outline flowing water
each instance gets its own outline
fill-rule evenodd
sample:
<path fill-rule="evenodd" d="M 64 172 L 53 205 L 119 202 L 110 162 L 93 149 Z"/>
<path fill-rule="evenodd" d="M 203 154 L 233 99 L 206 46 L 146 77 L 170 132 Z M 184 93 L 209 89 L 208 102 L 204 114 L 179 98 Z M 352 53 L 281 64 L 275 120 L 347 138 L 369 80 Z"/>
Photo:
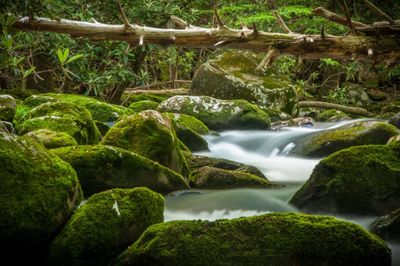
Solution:
<path fill-rule="evenodd" d="M 296 208 L 287 203 L 293 195 L 304 183 L 309 177 L 313 169 L 321 159 L 310 159 L 290 156 L 289 152 L 294 146 L 294 141 L 300 137 L 320 131 L 339 127 L 345 124 L 354 122 L 354 120 L 340 123 L 317 123 L 311 128 L 285 128 L 279 131 L 230 131 L 222 132 L 218 135 L 209 135 L 205 137 L 209 145 L 210 152 L 196 153 L 210 157 L 227 159 L 254 166 L 261 170 L 268 179 L 277 183 L 285 184 L 285 188 L 273 189 L 239 189 L 217 190 L 201 190 L 181 191 L 167 196 L 164 217 L 165 221 L 178 220 L 196 220 L 201 219 L 205 220 L 228 219 L 254 215 L 271 212 L 299 212 Z M 358 224 L 368 229 L 376 217 L 338 217 Z M 393 265 L 400 265 L 400 245 L 390 245 L 393 253 Z"/>

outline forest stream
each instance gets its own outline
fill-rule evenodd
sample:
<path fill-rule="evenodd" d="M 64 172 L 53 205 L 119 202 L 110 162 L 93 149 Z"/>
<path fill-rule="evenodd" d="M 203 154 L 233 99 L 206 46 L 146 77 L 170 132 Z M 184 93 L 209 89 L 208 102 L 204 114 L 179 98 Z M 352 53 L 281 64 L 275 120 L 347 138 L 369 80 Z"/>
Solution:
<path fill-rule="evenodd" d="M 237 189 L 215 190 L 199 190 L 181 191 L 171 194 L 166 197 L 164 216 L 165 221 L 180 220 L 206 220 L 229 219 L 255 215 L 272 212 L 300 212 L 295 207 L 288 204 L 289 200 L 311 175 L 313 169 L 321 159 L 312 159 L 296 157 L 288 155 L 289 151 L 294 147 L 293 141 L 301 136 L 321 131 L 335 128 L 355 122 L 351 120 L 337 123 L 317 123 L 312 127 L 290 127 L 284 128 L 279 131 L 224 131 L 217 135 L 209 135 L 205 137 L 208 143 L 210 151 L 197 153 L 198 155 L 231 160 L 256 167 L 270 180 L 285 186 L 275 189 Z M 378 217 L 334 216 L 338 218 L 353 222 L 369 229 L 372 223 Z M 400 245 L 389 243 L 392 253 L 392 265 L 400 265 Z M 333 215 L 328 213 L 324 215 Z"/>

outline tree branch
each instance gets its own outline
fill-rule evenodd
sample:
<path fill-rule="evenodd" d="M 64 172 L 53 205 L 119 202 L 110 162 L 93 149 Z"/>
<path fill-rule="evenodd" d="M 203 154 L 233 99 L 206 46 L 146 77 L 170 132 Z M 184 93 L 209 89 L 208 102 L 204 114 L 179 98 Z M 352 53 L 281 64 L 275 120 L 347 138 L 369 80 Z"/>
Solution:
<path fill-rule="evenodd" d="M 367 6 L 371 11 L 376 13 L 388 21 L 389 21 L 390 24 L 396 24 L 395 20 L 388 15 L 384 12 L 381 10 L 376 6 L 374 4 L 367 0 L 363 0 Z"/>
<path fill-rule="evenodd" d="M 311 107 L 323 109 L 334 109 L 342 111 L 346 113 L 354 114 L 358 115 L 367 116 L 371 116 L 371 113 L 370 113 L 365 109 L 357 107 L 353 107 L 342 105 L 331 103 L 315 101 L 300 101 L 299 103 L 299 107 Z"/>
<path fill-rule="evenodd" d="M 341 4 L 343 11 L 344 11 L 347 23 L 347 25 L 350 29 L 353 34 L 355 34 L 356 33 L 354 27 L 352 23 L 351 17 L 347 4 L 346 0 L 337 0 L 343 4 Z"/>
<path fill-rule="evenodd" d="M 277 20 L 278 23 L 281 28 L 284 32 L 289 34 L 292 33 L 292 32 L 285 23 L 281 16 L 275 11 L 272 12 L 272 13 Z"/>
<path fill-rule="evenodd" d="M 130 27 L 130 24 L 126 16 L 121 4 L 119 0 L 116 0 L 117 5 L 123 21 L 125 26 L 126 27 Z"/>
<path fill-rule="evenodd" d="M 346 18 L 330 11 L 325 9 L 322 7 L 318 7 L 313 10 L 313 13 L 317 15 L 325 18 L 329 20 L 345 26 L 349 26 L 348 22 Z M 369 25 L 360 22 L 354 21 L 352 21 L 352 25 L 353 25 L 356 27 L 369 27 Z"/>

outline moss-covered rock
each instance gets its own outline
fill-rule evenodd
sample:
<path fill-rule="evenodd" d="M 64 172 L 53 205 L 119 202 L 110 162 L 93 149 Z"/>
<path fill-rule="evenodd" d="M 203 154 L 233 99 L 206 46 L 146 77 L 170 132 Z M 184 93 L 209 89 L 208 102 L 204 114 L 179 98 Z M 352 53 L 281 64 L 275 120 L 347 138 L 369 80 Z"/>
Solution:
<path fill-rule="evenodd" d="M 220 189 L 243 188 L 270 188 L 277 187 L 279 186 L 264 178 L 255 175 L 240 171 L 234 170 L 223 170 L 223 169 L 205 166 L 191 172 L 190 179 L 190 183 L 191 187 L 195 188 L 208 189 Z"/>
<path fill-rule="evenodd" d="M 12 122 L 14 118 L 16 111 L 16 104 L 15 100 L 12 96 L 8 95 L 0 95 L 0 121 L 5 121 Z"/>
<path fill-rule="evenodd" d="M 8 133 L 10 134 L 14 134 L 15 132 L 13 124 L 10 122 L 4 121 L 0 121 L 0 132 Z"/>
<path fill-rule="evenodd" d="M 397 143 L 398 145 L 400 142 L 400 135 L 396 135 L 398 136 L 395 136 L 389 139 L 388 143 L 386 144 L 393 144 Z"/>
<path fill-rule="evenodd" d="M 285 127 L 313 127 L 314 125 L 314 121 L 312 118 L 308 117 L 297 117 L 299 118 L 288 119 L 290 120 L 277 121 L 271 124 L 271 130 L 279 130 Z"/>
<path fill-rule="evenodd" d="M 176 96 L 163 101 L 158 107 L 160 111 L 167 112 L 186 114 L 194 117 L 201 121 L 211 129 L 216 130 L 239 129 L 269 129 L 271 121 L 268 115 L 255 105 L 243 100 L 220 100 L 206 96 Z"/>
<path fill-rule="evenodd" d="M 194 128 L 199 131 L 204 132 L 208 132 L 208 128 L 200 121 L 193 117 L 186 115 L 176 114 L 170 113 L 166 113 L 172 122 L 175 131 L 179 140 L 183 142 L 191 151 L 208 151 L 208 144 L 206 140 L 198 133 L 191 128 Z M 181 117 L 185 115 L 185 118 Z"/>
<path fill-rule="evenodd" d="M 400 129 L 400 113 L 398 113 L 398 114 L 394 116 L 389 119 L 388 123 L 394 126 L 399 129 Z"/>
<path fill-rule="evenodd" d="M 381 217 L 376 220 L 372 225 L 372 232 L 376 234 L 382 238 L 383 239 L 387 241 L 398 243 L 400 243 L 400 209 L 398 209 L 387 215 Z"/>
<path fill-rule="evenodd" d="M 156 111 L 148 110 L 137 114 L 123 118 L 112 127 L 100 143 L 122 148 L 136 153 L 159 163 L 169 168 L 186 177 L 189 175 L 189 170 L 185 159 L 181 152 L 179 140 L 176 136 L 174 129 L 168 117 Z"/>
<path fill-rule="evenodd" d="M 79 144 L 93 144 L 98 143 L 100 134 L 89 112 L 83 107 L 71 103 L 61 102 L 51 102 L 39 105 L 24 115 L 17 127 L 18 133 L 23 134 L 41 129 L 47 129 L 67 133 L 73 137 Z"/>
<path fill-rule="evenodd" d="M 287 78 L 278 77 L 274 74 L 264 75 L 257 73 L 256 69 L 264 57 L 248 52 L 243 53 L 231 52 L 226 52 L 201 65 L 194 75 L 189 94 L 192 95 L 204 95 L 226 100 L 243 99 L 256 104 L 264 106 L 276 111 L 282 111 L 291 115 L 295 115 L 299 112 L 297 104 L 298 100 L 295 88 Z"/>
<path fill-rule="evenodd" d="M 28 138 L 11 135 L 4 133 L 0 133 L 0 178 L 1 182 L 0 189 L 0 247 L 4 255 L 8 255 L 8 250 L 18 250 L 18 254 L 25 256 L 32 254 L 38 249 L 42 248 L 46 249 L 45 245 L 57 234 L 67 220 L 76 204 L 82 200 L 82 192 L 75 172 L 71 166 L 46 150 L 43 146 Z"/>
<path fill-rule="evenodd" d="M 293 197 L 289 202 L 302 210 L 310 212 L 320 212 L 335 213 L 357 215 L 382 215 L 400 208 L 400 192 L 397 187 L 400 187 L 400 146 L 392 145 L 368 145 L 353 147 L 334 153 L 320 162 L 314 169 L 310 178 L 303 186 Z"/>
<path fill-rule="evenodd" d="M 178 190 L 184 189 L 188 189 L 189 187 L 183 177 L 171 170 L 159 164 L 137 154 L 118 148 L 100 145 L 93 146 L 80 146 L 61 148 L 52 151 L 73 167 L 77 173 L 85 196 L 87 196 L 110 189 L 115 188 L 147 187 L 157 192 L 165 194 Z"/>
<path fill-rule="evenodd" d="M 133 102 L 128 108 L 135 112 L 140 112 L 146 110 L 157 110 L 157 108 L 159 104 L 159 102 L 157 102 L 149 100 L 145 100 L 141 101 Z"/>
<path fill-rule="evenodd" d="M 77 95 L 69 94 L 54 94 L 50 93 L 45 95 L 67 102 L 75 104 L 86 108 L 91 114 L 94 120 L 105 122 L 112 122 L 117 120 L 123 116 L 132 114 L 134 112 L 127 108 L 122 106 L 106 103 L 98 99 L 86 96 Z"/>
<path fill-rule="evenodd" d="M 214 222 L 202 221 L 176 221 L 158 224 L 149 227 L 138 240 L 123 253 L 119 257 L 116 265 L 240 265 L 269 265 L 273 266 L 288 265 L 372 265 L 376 266 L 391 265 L 391 251 L 382 240 L 357 225 L 330 217 L 305 215 L 301 214 L 281 213 L 226 220 L 219 220 Z"/>
<path fill-rule="evenodd" d="M 96 194 L 89 198 L 73 215 L 63 230 L 52 243 L 48 261 L 50 265 L 71 265 L 75 266 L 84 265 L 109 265 L 110 261 L 138 238 L 145 229 L 149 226 L 163 221 L 163 213 L 164 201 L 162 196 L 146 188 L 136 188 L 132 189 L 115 189 Z"/>
<path fill-rule="evenodd" d="M 316 119 L 315 119 L 316 121 L 325 122 L 336 122 L 344 120 L 349 120 L 351 119 L 348 115 L 341 111 L 333 109 L 329 109 L 331 110 L 327 110 L 317 115 Z"/>
<path fill-rule="evenodd" d="M 198 155 L 192 155 L 188 161 L 189 167 L 192 171 L 197 170 L 205 166 L 222 169 L 225 170 L 238 171 L 246 173 L 257 176 L 263 179 L 267 179 L 263 173 L 260 170 L 253 166 L 243 164 L 233 161 L 225 159 L 219 158 L 214 158 Z"/>
<path fill-rule="evenodd" d="M 108 123 L 99 121 L 95 121 L 95 124 L 99 131 L 101 136 L 101 138 L 105 136 L 106 134 L 110 129 L 113 123 Z"/>
<path fill-rule="evenodd" d="M 301 138 L 295 142 L 296 146 L 291 150 L 291 154 L 312 157 L 323 157 L 343 149 L 353 146 L 372 144 L 386 144 L 390 138 L 398 134 L 398 129 L 388 123 L 371 121 L 361 121 L 363 122 L 358 122 L 338 128 L 315 133 Z"/>
<path fill-rule="evenodd" d="M 201 135 L 204 135 L 209 134 L 209 130 L 207 126 L 202 122 L 196 118 L 192 116 L 184 114 L 174 113 L 166 113 L 167 116 L 171 119 L 175 121 L 180 125 L 183 127 L 189 128 L 193 130 L 195 132 Z"/>
<path fill-rule="evenodd" d="M 124 92 L 122 96 L 121 95 L 121 100 L 124 106 L 130 106 L 132 103 L 147 100 L 156 102 L 160 103 L 165 100 L 171 97 L 178 95 L 187 95 L 189 90 L 185 89 L 178 89 L 176 90 L 155 90 L 151 91 L 147 90 L 143 90 L 139 91 L 140 90 L 130 91 Z"/>
<path fill-rule="evenodd" d="M 71 136 L 68 134 L 64 132 L 56 132 L 51 130 L 45 129 L 41 129 L 36 131 L 30 132 L 24 135 L 25 136 L 31 138 L 40 143 L 46 148 L 48 149 L 52 149 L 61 147 L 72 146 L 78 145 L 77 141 Z"/>

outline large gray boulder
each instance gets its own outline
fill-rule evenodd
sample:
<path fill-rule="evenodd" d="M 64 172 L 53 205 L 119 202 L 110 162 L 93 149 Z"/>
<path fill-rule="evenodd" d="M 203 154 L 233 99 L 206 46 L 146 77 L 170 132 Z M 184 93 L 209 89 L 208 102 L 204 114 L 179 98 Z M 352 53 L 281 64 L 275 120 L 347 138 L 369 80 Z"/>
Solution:
<path fill-rule="evenodd" d="M 227 52 L 203 64 L 196 72 L 193 79 L 189 94 L 192 95 L 204 95 L 226 100 L 241 99 L 266 107 L 275 111 L 281 111 L 293 115 L 298 114 L 298 109 L 297 104 L 298 100 L 295 88 L 288 80 L 271 73 L 268 75 L 256 73 L 256 68 L 264 57 L 248 52 L 243 53 Z"/>
<path fill-rule="evenodd" d="M 268 115 L 257 106 L 244 100 L 221 100 L 207 96 L 175 96 L 164 101 L 159 105 L 158 109 L 163 112 L 168 112 L 186 114 L 194 117 L 201 121 L 211 129 L 216 130 L 241 129 L 269 129 L 271 121 Z"/>

